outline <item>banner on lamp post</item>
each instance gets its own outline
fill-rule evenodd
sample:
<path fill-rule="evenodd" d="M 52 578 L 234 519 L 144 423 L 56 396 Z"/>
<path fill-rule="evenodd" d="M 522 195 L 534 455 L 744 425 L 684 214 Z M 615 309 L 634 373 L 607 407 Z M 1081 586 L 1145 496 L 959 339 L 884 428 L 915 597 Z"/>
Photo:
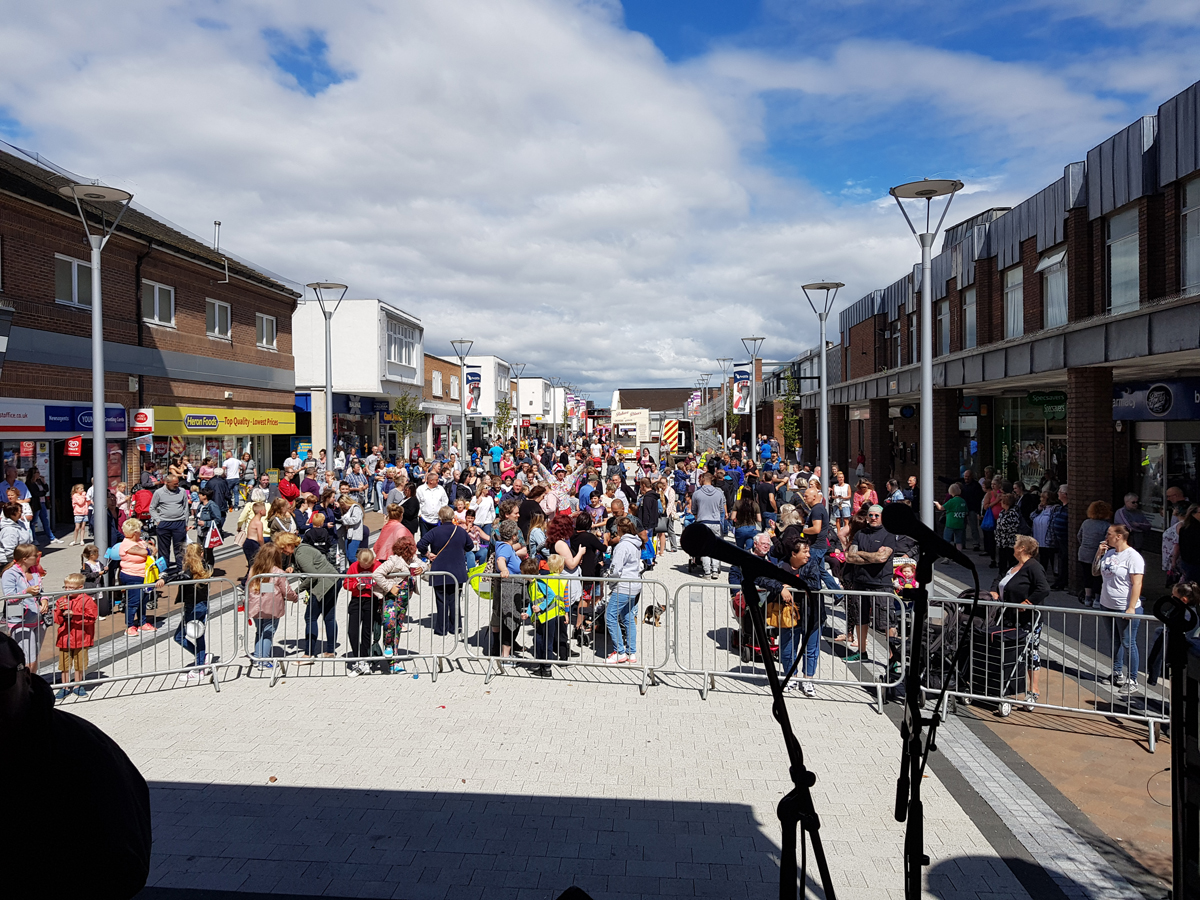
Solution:
<path fill-rule="evenodd" d="M 468 366 L 465 373 L 466 401 L 466 409 L 468 414 L 475 415 L 479 414 L 481 391 L 481 367 L 475 366 Z"/>
<path fill-rule="evenodd" d="M 736 367 L 733 373 L 733 405 L 732 410 L 734 414 L 740 415 L 747 414 L 750 410 L 751 396 L 751 362 L 742 366 Z"/>

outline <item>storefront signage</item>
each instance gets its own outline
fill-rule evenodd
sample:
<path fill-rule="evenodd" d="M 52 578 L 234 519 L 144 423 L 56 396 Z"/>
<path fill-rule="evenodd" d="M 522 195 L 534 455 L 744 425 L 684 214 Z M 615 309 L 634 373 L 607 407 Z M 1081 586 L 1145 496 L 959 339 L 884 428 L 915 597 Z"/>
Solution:
<path fill-rule="evenodd" d="M 441 414 L 434 414 L 432 418 L 434 426 L 447 426 L 450 424 L 449 419 L 450 419 L 449 415 Z"/>
<path fill-rule="evenodd" d="M 979 396 L 963 396 L 960 402 L 960 406 L 958 412 L 959 416 L 974 416 L 979 414 L 980 410 Z"/>
<path fill-rule="evenodd" d="M 141 408 L 133 411 L 132 419 L 129 431 L 134 434 L 151 434 L 154 430 L 154 412 L 153 408 Z"/>
<path fill-rule="evenodd" d="M 291 435 L 295 434 L 295 411 L 284 411 L 247 409 L 225 409 L 182 407 L 154 407 L 154 434 L 161 436 L 211 435 Z"/>
<path fill-rule="evenodd" d="M 20 445 L 20 455 L 23 457 L 32 457 L 34 454 L 35 441 L 22 441 Z"/>
<path fill-rule="evenodd" d="M 1033 391 L 1028 393 L 1026 401 L 1030 406 L 1042 408 L 1044 417 L 1048 419 L 1061 419 L 1066 417 L 1067 395 L 1062 391 Z"/>
<path fill-rule="evenodd" d="M 391 402 L 385 399 L 375 399 L 373 402 L 373 407 L 375 412 L 388 412 L 391 408 Z"/>
<path fill-rule="evenodd" d="M 395 424 L 399 422 L 399 418 L 395 412 L 390 409 L 390 407 L 386 409 L 377 409 L 377 413 L 380 424 Z"/>
<path fill-rule="evenodd" d="M 521 421 L 521 427 L 529 427 L 531 423 L 529 418 L 523 418 Z"/>
<path fill-rule="evenodd" d="M 915 415 L 916 411 L 915 407 L 912 405 L 905 405 L 900 408 L 900 415 L 905 418 L 911 418 Z"/>
<path fill-rule="evenodd" d="M 1178 380 L 1114 385 L 1113 406 L 1113 419 L 1139 421 L 1170 420 L 1194 420 L 1200 418 L 1200 379 L 1182 379 Z"/>
<path fill-rule="evenodd" d="M 72 437 L 66 439 L 65 452 L 65 456 L 77 457 L 81 456 L 83 439 L 81 435 Z"/>
<path fill-rule="evenodd" d="M 0 432 L 57 432 L 70 433 L 92 430 L 92 406 L 66 406 L 46 404 L 42 402 L 0 399 Z M 126 412 L 123 407 L 107 406 L 106 411 L 106 432 L 126 432 Z"/>

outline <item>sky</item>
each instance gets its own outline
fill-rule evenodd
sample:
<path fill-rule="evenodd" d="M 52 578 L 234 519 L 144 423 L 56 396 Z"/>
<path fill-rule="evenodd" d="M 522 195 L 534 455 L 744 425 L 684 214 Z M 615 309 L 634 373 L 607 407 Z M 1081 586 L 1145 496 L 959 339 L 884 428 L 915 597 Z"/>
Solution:
<path fill-rule="evenodd" d="M 1016 0 L 1009 2 L 886 0 L 396 0 L 386 3 L 268 2 L 264 0 L 37 4 L 0 0 L 0 137 L 82 175 L 132 190 L 139 203 L 201 236 L 222 220 L 222 247 L 296 282 L 345 281 L 352 296 L 385 298 L 422 317 L 427 351 L 450 356 L 450 339 L 470 337 L 475 350 L 527 364 L 526 375 L 562 376 L 604 406 L 615 386 L 691 385 L 721 357 L 743 357 L 740 336 L 764 335 L 763 357 L 782 361 L 817 342 L 817 322 L 799 286 L 810 281 L 845 281 L 835 310 L 903 276 L 920 254 L 887 188 L 923 177 L 955 177 L 966 183 L 946 222 L 1023 200 L 1061 176 L 1063 166 L 1199 78 L 1200 0 Z"/>

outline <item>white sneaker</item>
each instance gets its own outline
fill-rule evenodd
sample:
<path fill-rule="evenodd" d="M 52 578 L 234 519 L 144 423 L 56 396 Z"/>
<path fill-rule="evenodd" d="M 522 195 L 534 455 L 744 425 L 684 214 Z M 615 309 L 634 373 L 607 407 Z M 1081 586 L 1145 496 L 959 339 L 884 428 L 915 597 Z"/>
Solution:
<path fill-rule="evenodd" d="M 637 664 L 638 661 L 636 655 L 631 653 L 627 655 L 625 662 L 632 664 Z"/>
<path fill-rule="evenodd" d="M 804 695 L 809 698 L 815 697 L 815 687 L 813 683 L 809 681 L 802 681 L 800 687 Z"/>
<path fill-rule="evenodd" d="M 353 678 L 363 674 L 359 667 L 359 663 L 348 663 L 346 672 L 347 676 Z"/>

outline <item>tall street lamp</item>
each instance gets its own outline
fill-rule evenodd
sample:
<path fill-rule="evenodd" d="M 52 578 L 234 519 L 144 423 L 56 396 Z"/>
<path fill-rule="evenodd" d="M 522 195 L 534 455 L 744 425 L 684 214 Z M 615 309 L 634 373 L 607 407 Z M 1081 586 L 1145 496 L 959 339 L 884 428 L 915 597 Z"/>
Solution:
<path fill-rule="evenodd" d="M 827 365 L 827 345 L 826 332 L 828 315 L 836 299 L 837 292 L 845 284 L 830 282 L 819 282 L 802 285 L 802 289 L 810 305 L 820 322 L 820 414 L 818 443 L 819 449 L 819 461 L 823 491 L 827 492 L 831 483 L 829 463 L 829 423 Z M 825 291 L 823 305 L 818 309 L 809 293 L 809 291 Z"/>
<path fill-rule="evenodd" d="M 335 454 L 332 405 L 333 406 L 331 323 L 333 316 L 343 299 L 348 289 L 347 285 L 338 283 L 326 282 L 322 283 L 310 283 L 305 286 L 313 291 L 325 321 L 325 442 L 327 457 L 327 464 L 332 467 Z"/>
<path fill-rule="evenodd" d="M 552 388 L 551 419 L 552 417 L 552 439 L 555 449 L 557 449 L 557 426 L 558 418 L 555 412 L 555 405 L 557 401 L 559 388 L 562 384 L 562 380 L 560 376 L 551 376 L 550 381 Z"/>
<path fill-rule="evenodd" d="M 515 373 L 518 382 L 517 401 L 517 408 L 515 414 L 517 430 L 518 448 L 522 437 L 522 432 L 520 404 L 520 381 L 523 373 L 528 363 L 520 362 L 522 363 L 510 363 L 510 367 Z"/>
<path fill-rule="evenodd" d="M 129 206 L 133 194 L 121 189 L 95 184 L 68 184 L 59 188 L 59 193 L 68 198 L 73 199 L 86 233 L 91 250 L 92 399 L 93 481 L 94 510 L 93 519 L 94 540 L 102 554 L 108 547 L 107 499 L 108 491 L 105 402 L 105 373 L 101 284 L 101 252 Z M 105 227 L 105 212 L 101 210 L 100 234 L 94 234 L 82 207 L 84 200 L 90 204 L 108 203 L 117 204 L 119 208 L 110 226 Z"/>
<path fill-rule="evenodd" d="M 919 441 L 921 450 L 920 457 L 918 489 L 920 497 L 920 517 L 927 526 L 934 527 L 934 442 L 933 433 L 932 316 L 931 250 L 937 233 L 941 228 L 955 193 L 964 187 L 963 181 L 944 179 L 925 179 L 892 187 L 889 192 L 895 199 L 921 248 L 921 297 L 919 318 L 920 340 L 920 372 L 921 376 Z M 925 232 L 918 233 L 902 202 L 903 199 L 926 200 Z M 936 227 L 930 230 L 932 198 L 946 196 L 947 200 Z"/>
<path fill-rule="evenodd" d="M 722 453 L 728 449 L 728 428 L 727 415 L 728 403 L 726 395 L 728 383 L 728 371 L 734 359 L 725 357 L 716 359 L 721 369 L 722 375 L 722 388 L 721 392 L 723 425 L 722 434 Z"/>
<path fill-rule="evenodd" d="M 751 393 L 750 402 L 751 434 L 751 445 L 749 449 L 751 460 L 756 461 L 758 457 L 757 444 L 757 406 L 756 363 L 761 346 L 765 338 L 757 336 L 753 337 L 745 337 L 741 339 L 746 351 L 750 356 Z"/>
<path fill-rule="evenodd" d="M 465 361 L 473 345 L 473 341 L 465 339 L 458 339 L 450 342 L 460 362 L 460 373 L 461 441 L 460 454 L 464 452 L 466 444 L 467 426 L 467 415 L 466 406 L 467 390 Z M 460 456 L 460 465 L 463 458 Z"/>

